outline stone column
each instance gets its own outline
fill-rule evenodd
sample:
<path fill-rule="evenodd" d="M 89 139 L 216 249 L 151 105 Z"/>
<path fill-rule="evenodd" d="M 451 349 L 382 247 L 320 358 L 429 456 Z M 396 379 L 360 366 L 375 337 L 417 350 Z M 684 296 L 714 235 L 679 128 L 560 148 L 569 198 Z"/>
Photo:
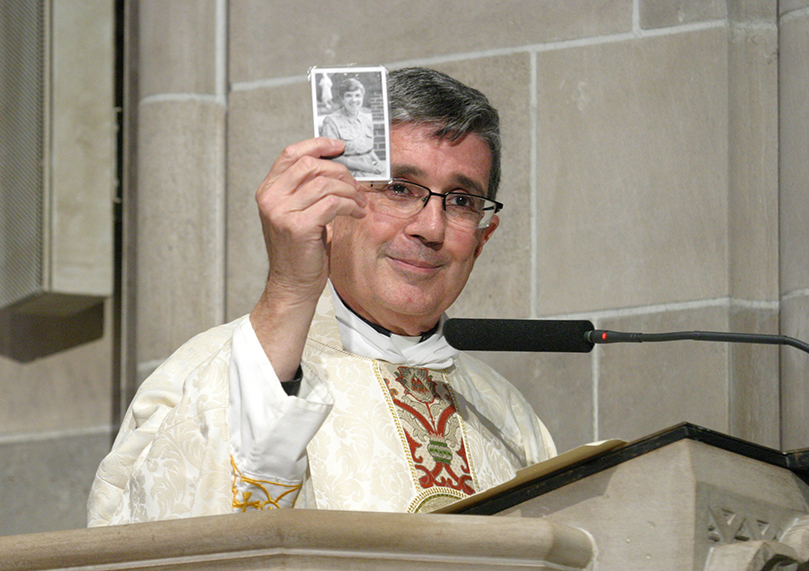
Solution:
<path fill-rule="evenodd" d="M 809 337 L 809 65 L 809 0 L 782 0 L 779 4 L 779 60 L 780 214 L 780 279 L 781 333 L 807 341 Z M 809 368 L 809 355 L 787 346 L 781 352 L 782 448 L 787 449 L 809 447 L 809 390 L 807 383 Z"/>
<path fill-rule="evenodd" d="M 146 1 L 139 4 L 140 36 L 137 187 L 132 195 L 137 213 L 136 325 L 138 380 L 142 380 L 180 345 L 192 336 L 223 321 L 224 314 L 224 170 L 226 113 L 225 60 L 226 3 L 220 0 L 181 0 L 172 2 Z"/>
<path fill-rule="evenodd" d="M 728 279 L 729 304 L 728 327 L 730 331 L 772 334 L 778 333 L 778 51 L 777 6 L 775 0 L 746 0 L 741 2 L 728 2 L 729 33 L 728 42 Z M 765 345 L 734 344 L 729 346 L 728 383 L 728 431 L 733 435 L 773 447 L 779 446 L 778 349 Z"/>

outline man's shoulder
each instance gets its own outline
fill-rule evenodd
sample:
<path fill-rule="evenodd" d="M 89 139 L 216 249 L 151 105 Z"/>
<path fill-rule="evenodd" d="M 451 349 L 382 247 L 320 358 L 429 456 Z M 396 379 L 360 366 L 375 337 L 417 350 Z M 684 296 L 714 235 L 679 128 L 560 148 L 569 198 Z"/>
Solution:
<path fill-rule="evenodd" d="M 515 400 L 523 400 L 522 396 L 516 387 L 506 378 L 490 365 L 468 353 L 460 352 L 456 358 L 455 364 L 456 376 L 451 383 L 457 387 L 464 386 L 468 394 L 474 395 L 473 399 L 494 400 L 505 403 Z"/>
<path fill-rule="evenodd" d="M 188 374 L 206 361 L 210 359 L 228 345 L 237 326 L 249 317 L 245 315 L 227 323 L 213 327 L 194 336 L 179 347 L 164 361 L 157 367 L 144 384 L 157 382 L 162 384 L 167 380 L 178 382 L 182 381 Z"/>
<path fill-rule="evenodd" d="M 509 380 L 497 371 L 494 367 L 475 357 L 465 352 L 460 352 L 457 357 L 455 366 L 457 373 L 456 377 L 453 381 L 454 385 L 459 386 L 463 385 L 472 399 L 489 403 L 496 407 L 501 406 L 508 408 L 533 411 L 532 407 L 518 388 Z"/>
<path fill-rule="evenodd" d="M 488 384 L 502 385 L 503 384 L 511 386 L 511 383 L 490 365 L 467 352 L 461 351 L 456 358 L 456 368 L 470 376 Z"/>
<path fill-rule="evenodd" d="M 244 315 L 232 321 L 215 326 L 194 336 L 181 346 L 178 351 L 184 347 L 189 347 L 201 349 L 218 349 L 231 338 L 236 327 L 249 317 L 249 315 Z"/>
<path fill-rule="evenodd" d="M 457 375 L 452 385 L 461 385 L 464 398 L 470 401 L 479 415 L 486 418 L 493 426 L 497 426 L 501 436 L 517 444 L 519 449 L 524 450 L 525 456 L 521 461 L 525 466 L 548 458 L 556 454 L 552 438 L 546 428 L 522 393 L 508 380 L 491 366 L 481 360 L 466 353 L 460 352 L 456 360 Z"/>

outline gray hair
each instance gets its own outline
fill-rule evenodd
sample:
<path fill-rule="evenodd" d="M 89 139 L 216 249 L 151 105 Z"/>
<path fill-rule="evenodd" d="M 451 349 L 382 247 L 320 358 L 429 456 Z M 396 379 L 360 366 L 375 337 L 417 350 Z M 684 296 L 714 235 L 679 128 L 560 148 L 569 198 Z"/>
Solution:
<path fill-rule="evenodd" d="M 487 145 L 491 153 L 491 165 L 488 184 L 488 197 L 494 200 L 499 186 L 501 171 L 501 144 L 498 112 L 482 93 L 441 72 L 431 69 L 414 67 L 391 71 L 388 76 L 388 87 L 391 124 L 408 123 L 436 125 L 435 137 L 454 141 L 470 133 L 478 135 Z"/>

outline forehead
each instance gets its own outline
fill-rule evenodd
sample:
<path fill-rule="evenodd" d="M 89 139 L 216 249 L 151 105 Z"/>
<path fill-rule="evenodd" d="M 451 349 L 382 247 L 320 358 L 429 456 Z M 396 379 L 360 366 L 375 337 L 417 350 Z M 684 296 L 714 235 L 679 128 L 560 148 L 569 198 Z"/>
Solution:
<path fill-rule="evenodd" d="M 437 185 L 447 190 L 452 190 L 447 186 L 459 186 L 476 194 L 486 195 L 491 165 L 491 153 L 485 142 L 477 134 L 469 134 L 453 141 L 445 137 L 441 138 L 434 136 L 435 126 L 431 125 L 398 124 L 391 127 L 391 166 L 393 176 L 412 178 L 417 182 L 430 186 Z"/>

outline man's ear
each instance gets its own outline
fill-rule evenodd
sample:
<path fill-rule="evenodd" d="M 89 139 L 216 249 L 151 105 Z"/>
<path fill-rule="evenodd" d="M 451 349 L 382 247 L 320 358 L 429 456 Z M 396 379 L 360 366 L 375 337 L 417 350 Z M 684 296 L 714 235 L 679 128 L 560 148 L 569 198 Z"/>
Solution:
<path fill-rule="evenodd" d="M 499 217 L 496 215 L 494 215 L 488 227 L 484 229 L 480 230 L 480 234 L 478 239 L 478 243 L 475 252 L 475 259 L 482 253 L 482 249 L 485 244 L 489 239 L 499 225 Z"/>

